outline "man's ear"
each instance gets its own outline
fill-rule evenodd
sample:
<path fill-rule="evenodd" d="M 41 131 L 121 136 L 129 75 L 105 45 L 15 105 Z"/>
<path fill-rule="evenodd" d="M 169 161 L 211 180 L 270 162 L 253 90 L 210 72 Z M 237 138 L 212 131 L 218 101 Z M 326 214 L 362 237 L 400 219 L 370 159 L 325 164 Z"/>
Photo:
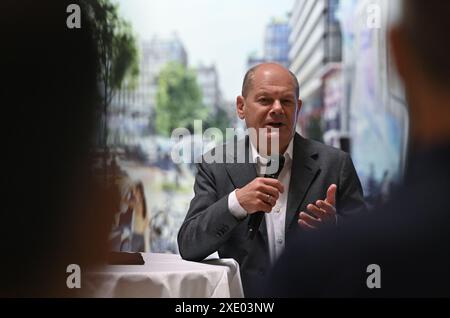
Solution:
<path fill-rule="evenodd" d="M 236 108 L 238 116 L 241 120 L 245 119 L 244 106 L 245 108 L 245 98 L 242 96 L 238 96 L 236 100 Z"/>
<path fill-rule="evenodd" d="M 297 102 L 298 103 L 297 106 L 297 116 L 299 116 L 303 103 L 303 101 L 299 98 Z"/>

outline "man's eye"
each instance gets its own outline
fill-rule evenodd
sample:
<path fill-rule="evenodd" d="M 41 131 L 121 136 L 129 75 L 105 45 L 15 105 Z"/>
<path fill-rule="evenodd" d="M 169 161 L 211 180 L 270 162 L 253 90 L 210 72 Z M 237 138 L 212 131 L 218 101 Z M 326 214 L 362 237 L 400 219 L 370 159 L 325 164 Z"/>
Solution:
<path fill-rule="evenodd" d="M 261 104 L 266 105 L 270 103 L 270 100 L 266 98 L 262 98 L 258 99 L 258 102 Z"/>
<path fill-rule="evenodd" d="M 295 103 L 291 100 L 283 100 L 280 102 L 284 105 L 291 105 Z"/>

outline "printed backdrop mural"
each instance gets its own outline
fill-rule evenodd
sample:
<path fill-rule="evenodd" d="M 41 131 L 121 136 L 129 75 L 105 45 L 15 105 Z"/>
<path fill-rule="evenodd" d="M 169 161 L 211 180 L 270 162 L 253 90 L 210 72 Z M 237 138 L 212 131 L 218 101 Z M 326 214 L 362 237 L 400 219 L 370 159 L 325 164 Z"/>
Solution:
<path fill-rule="evenodd" d="M 352 156 L 357 170 L 362 182 L 366 196 L 375 200 L 388 193 L 392 186 L 400 181 L 403 171 L 407 140 L 407 124 L 408 120 L 406 104 L 395 71 L 391 67 L 386 34 L 390 11 L 394 11 L 388 1 L 367 1 L 345 0 L 341 2 L 340 15 L 343 37 L 343 55 L 344 77 L 346 89 L 346 101 L 349 105 L 350 115 L 350 134 L 352 138 Z M 374 27 L 374 19 L 380 19 L 378 28 Z M 391 83 L 396 84 L 394 89 L 390 89 Z"/>

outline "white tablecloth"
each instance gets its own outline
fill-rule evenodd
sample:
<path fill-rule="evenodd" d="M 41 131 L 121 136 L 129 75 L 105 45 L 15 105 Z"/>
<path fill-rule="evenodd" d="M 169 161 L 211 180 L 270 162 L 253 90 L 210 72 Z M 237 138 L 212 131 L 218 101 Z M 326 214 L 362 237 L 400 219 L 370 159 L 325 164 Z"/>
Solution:
<path fill-rule="evenodd" d="M 82 287 L 88 297 L 180 297 L 184 298 L 193 297 L 202 298 L 207 297 L 222 298 L 243 298 L 243 292 L 238 263 L 232 259 L 221 259 L 209 260 L 199 263 L 182 260 L 179 255 L 171 254 L 142 253 L 146 265 L 109 265 L 97 270 L 82 275 Z"/>

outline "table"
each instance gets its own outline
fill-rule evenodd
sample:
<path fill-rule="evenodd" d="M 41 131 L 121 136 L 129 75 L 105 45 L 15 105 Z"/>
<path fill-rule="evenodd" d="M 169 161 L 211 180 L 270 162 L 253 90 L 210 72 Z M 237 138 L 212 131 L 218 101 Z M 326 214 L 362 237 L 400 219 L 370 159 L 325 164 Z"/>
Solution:
<path fill-rule="evenodd" d="M 200 263 L 182 260 L 180 255 L 151 253 L 142 253 L 145 265 L 109 265 L 82 275 L 82 287 L 88 297 L 133 297 L 145 298 L 149 297 L 200 298 L 210 297 L 215 298 L 243 298 L 243 292 L 238 263 L 232 259 L 214 259 L 206 260 Z"/>

